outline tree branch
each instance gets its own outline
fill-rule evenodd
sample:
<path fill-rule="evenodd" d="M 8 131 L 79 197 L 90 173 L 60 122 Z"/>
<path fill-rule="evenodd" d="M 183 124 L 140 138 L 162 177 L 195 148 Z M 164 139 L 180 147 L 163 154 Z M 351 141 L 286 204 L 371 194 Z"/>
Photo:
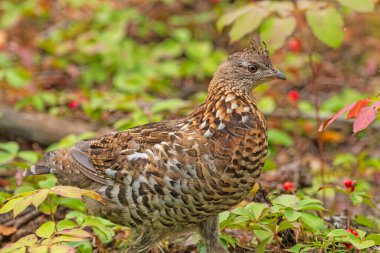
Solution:
<path fill-rule="evenodd" d="M 80 134 L 89 131 L 94 131 L 100 135 L 112 132 L 111 129 L 89 124 L 75 120 L 62 119 L 43 113 L 37 113 L 21 112 L 5 106 L 0 105 L 0 135 L 6 136 L 9 135 L 16 135 L 38 143 L 47 146 L 60 140 L 70 134 Z"/>

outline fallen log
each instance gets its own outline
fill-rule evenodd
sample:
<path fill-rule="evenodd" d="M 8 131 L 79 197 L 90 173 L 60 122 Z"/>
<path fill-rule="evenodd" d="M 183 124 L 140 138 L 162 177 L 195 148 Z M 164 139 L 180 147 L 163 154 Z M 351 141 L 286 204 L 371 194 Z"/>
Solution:
<path fill-rule="evenodd" d="M 112 129 L 98 126 L 94 124 L 90 124 L 76 120 L 62 119 L 43 113 L 34 113 L 17 111 L 9 107 L 0 104 L 0 135 L 5 136 L 14 135 L 19 136 L 31 141 L 36 142 L 42 145 L 47 146 L 60 140 L 70 134 L 79 134 L 90 131 L 95 132 L 100 135 L 112 132 Z"/>

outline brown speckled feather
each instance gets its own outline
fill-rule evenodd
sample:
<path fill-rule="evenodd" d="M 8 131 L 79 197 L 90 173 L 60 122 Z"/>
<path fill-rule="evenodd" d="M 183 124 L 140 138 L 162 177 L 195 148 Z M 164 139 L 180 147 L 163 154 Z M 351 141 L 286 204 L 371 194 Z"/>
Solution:
<path fill-rule="evenodd" d="M 246 51 L 232 55 L 219 67 L 210 84 L 207 100 L 188 116 L 181 119 L 149 124 L 87 141 L 79 142 L 75 147 L 48 153 L 33 169 L 35 173 L 28 174 L 38 174 L 38 169 L 50 167 L 52 173 L 56 174 L 60 183 L 95 190 L 105 198 L 106 206 L 89 199 L 85 202 L 90 212 L 107 218 L 117 223 L 134 228 L 137 234 L 135 241 L 129 248 L 129 252 L 145 252 L 157 241 L 167 235 L 196 226 L 200 227 L 203 235 L 208 242 L 209 252 L 223 252 L 217 240 L 217 214 L 238 204 L 249 192 L 260 174 L 267 151 L 267 131 L 264 119 L 251 95 L 251 90 L 260 83 L 277 77 L 283 79 L 283 74 L 273 68 L 267 53 L 255 44 Z"/>

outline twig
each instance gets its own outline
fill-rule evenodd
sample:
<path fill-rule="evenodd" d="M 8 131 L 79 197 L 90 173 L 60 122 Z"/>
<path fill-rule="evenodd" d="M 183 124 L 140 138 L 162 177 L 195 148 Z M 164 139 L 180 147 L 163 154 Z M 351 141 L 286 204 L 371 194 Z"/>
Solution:
<path fill-rule="evenodd" d="M 351 204 L 350 195 L 348 194 L 346 195 L 347 199 L 347 228 L 350 228 L 351 216 Z"/>
<path fill-rule="evenodd" d="M 309 67 L 311 71 L 311 80 L 310 80 L 312 87 L 312 91 L 314 99 L 314 106 L 316 115 L 315 115 L 317 123 L 317 128 L 321 123 L 321 121 L 319 107 L 318 89 L 316 81 L 317 75 L 315 67 L 313 63 L 312 56 L 312 51 L 311 49 L 308 53 L 308 61 Z M 320 169 L 321 183 L 325 185 L 325 162 L 324 153 L 323 140 L 321 137 L 321 133 L 317 130 L 317 139 L 319 154 L 319 158 L 321 165 L 320 164 Z M 325 203 L 325 195 L 324 191 L 322 197 L 323 203 Z"/>
<path fill-rule="evenodd" d="M 41 214 L 42 213 L 38 210 L 34 210 L 29 213 L 19 217 L 17 219 L 13 219 L 8 221 L 3 224 L 5 226 L 14 226 L 18 228 L 22 226 L 24 224 L 28 222 Z"/>

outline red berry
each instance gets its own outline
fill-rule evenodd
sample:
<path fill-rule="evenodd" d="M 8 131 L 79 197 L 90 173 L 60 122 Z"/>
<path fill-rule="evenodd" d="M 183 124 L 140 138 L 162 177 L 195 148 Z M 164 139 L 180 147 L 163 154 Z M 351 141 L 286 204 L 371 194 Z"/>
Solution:
<path fill-rule="evenodd" d="M 344 186 L 345 184 L 346 188 L 350 188 L 354 185 L 353 184 L 352 180 L 348 179 L 344 181 Z"/>
<path fill-rule="evenodd" d="M 356 181 L 354 180 L 348 179 L 344 181 L 344 186 L 345 184 L 346 189 L 350 189 L 352 193 L 355 189 Z"/>
<path fill-rule="evenodd" d="M 291 51 L 295 53 L 298 53 L 302 51 L 301 41 L 297 38 L 293 37 L 291 38 L 290 38 L 288 42 L 288 46 L 290 50 Z"/>
<path fill-rule="evenodd" d="M 67 104 L 67 106 L 68 108 L 72 110 L 73 110 L 79 107 L 79 105 L 80 105 L 78 101 L 74 100 L 73 100 L 71 101 Z"/>
<path fill-rule="evenodd" d="M 283 189 L 286 191 L 290 191 L 294 190 L 294 186 L 292 182 L 288 181 L 287 181 L 283 183 Z"/>
<path fill-rule="evenodd" d="M 348 251 L 350 249 L 352 248 L 352 245 L 349 243 L 343 243 Z"/>
<path fill-rule="evenodd" d="M 351 233 L 357 237 L 360 235 L 357 233 L 358 232 L 349 228 L 348 228 L 345 230 Z"/>
<path fill-rule="evenodd" d="M 289 91 L 288 95 L 288 99 L 292 102 L 296 102 L 298 101 L 300 96 L 298 91 L 294 90 L 290 90 L 292 91 Z"/>

